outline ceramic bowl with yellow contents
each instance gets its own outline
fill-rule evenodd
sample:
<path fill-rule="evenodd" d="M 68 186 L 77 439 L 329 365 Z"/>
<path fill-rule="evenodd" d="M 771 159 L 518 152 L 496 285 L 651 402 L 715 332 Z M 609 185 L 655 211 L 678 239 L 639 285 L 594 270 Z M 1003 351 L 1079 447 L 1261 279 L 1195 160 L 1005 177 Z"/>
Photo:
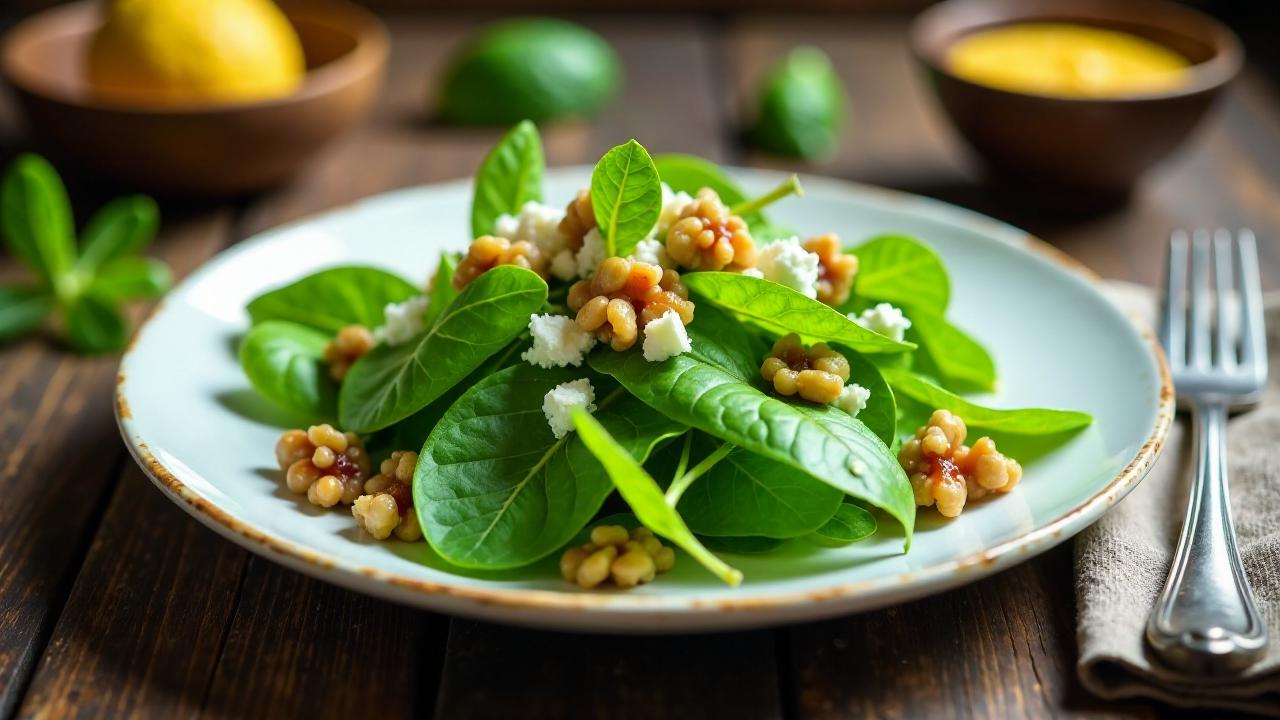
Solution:
<path fill-rule="evenodd" d="M 912 49 L 927 70 L 932 88 L 952 122 L 997 178 L 1014 181 L 1009 185 L 1031 190 L 1043 205 L 1071 208 L 1103 207 L 1123 201 L 1141 175 L 1183 142 L 1242 64 L 1242 48 L 1231 31 L 1202 13 L 1158 0 L 949 0 L 919 15 L 911 30 Z"/>

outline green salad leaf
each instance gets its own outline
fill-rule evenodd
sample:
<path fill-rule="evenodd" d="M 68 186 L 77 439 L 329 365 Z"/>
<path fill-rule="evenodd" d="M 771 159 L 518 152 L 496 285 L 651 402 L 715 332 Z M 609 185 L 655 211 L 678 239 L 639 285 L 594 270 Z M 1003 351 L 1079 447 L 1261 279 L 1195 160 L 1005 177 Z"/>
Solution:
<path fill-rule="evenodd" d="M 371 328 L 383 325 L 386 304 L 401 302 L 420 294 L 420 290 L 407 281 L 385 270 L 363 266 L 338 266 L 316 272 L 288 285 L 262 294 L 248 304 L 247 309 L 254 325 L 269 320 L 284 320 L 333 334 L 348 325 L 358 324 Z"/>
<path fill-rule="evenodd" d="M 796 332 L 807 342 L 821 341 L 838 343 L 863 353 L 894 353 L 913 349 L 913 344 L 901 343 L 862 327 L 843 314 L 818 301 L 777 283 L 740 274 L 723 272 L 697 272 L 683 275 L 683 282 L 703 300 L 729 311 L 752 324 L 779 335 Z"/>
<path fill-rule="evenodd" d="M 542 179 L 545 165 L 540 136 L 535 125 L 525 119 L 511 129 L 487 154 L 475 176 L 471 218 L 472 236 L 477 237 L 494 233 L 496 220 L 503 214 L 518 215 L 526 202 L 542 200 Z"/>
<path fill-rule="evenodd" d="M 109 352 L 124 346 L 128 339 L 129 330 L 127 321 L 115 300 L 93 293 L 77 294 L 65 311 L 65 318 L 67 337 L 72 346 L 82 352 L 90 353 Z"/>
<path fill-rule="evenodd" d="M 654 163 L 662 182 L 666 183 L 673 191 L 695 195 L 702 187 L 707 187 L 715 191 L 723 203 L 729 206 L 737 205 L 747 200 L 745 192 L 716 164 L 698 156 L 674 153 L 667 153 L 653 156 Z M 740 216 L 749 224 L 754 238 L 757 224 L 765 222 L 763 214 L 757 211 Z"/>
<path fill-rule="evenodd" d="M 609 256 L 627 256 L 639 241 L 645 238 L 657 223 L 662 209 L 662 194 L 658 172 L 646 149 L 633 139 L 608 151 L 595 166 L 591 177 L 590 194 L 597 224 L 604 239 Z"/>
<path fill-rule="evenodd" d="M 840 547 L 857 542 L 873 535 L 878 527 L 874 514 L 862 507 L 851 503 L 842 503 L 835 514 L 824 525 L 806 537 L 812 542 L 825 547 Z"/>
<path fill-rule="evenodd" d="M 753 144 L 762 149 L 786 156 L 813 158 L 824 156 L 834 151 L 845 121 L 847 98 L 842 84 L 826 54 L 818 48 L 803 46 L 794 49 L 771 69 L 762 87 L 756 124 L 749 136 Z"/>
<path fill-rule="evenodd" d="M 58 286 L 60 280 L 67 278 L 75 260 L 74 220 L 64 185 L 51 164 L 39 155 L 23 154 L 13 163 L 0 186 L 0 222 L 11 250 L 20 261 L 48 286 L 65 296 L 70 290 Z M 83 309 L 75 312 L 83 330 L 84 313 L 93 311 Z"/>
<path fill-rule="evenodd" d="M 887 445 L 892 447 L 896 436 L 897 412 L 894 394 L 878 368 L 871 360 L 861 354 L 844 348 L 840 348 L 850 365 L 850 382 L 859 384 L 871 392 L 865 407 L 855 416 Z"/>
<path fill-rule="evenodd" d="M 907 235 L 880 235 L 850 250 L 858 259 L 858 271 L 856 275 L 853 297 L 888 302 L 901 307 L 924 308 L 942 316 L 950 301 L 950 280 L 942 260 L 932 248 Z"/>
<path fill-rule="evenodd" d="M 424 319 L 424 327 L 430 327 L 444 310 L 448 307 L 459 294 L 452 281 L 458 263 L 460 258 L 458 254 L 446 251 L 442 252 L 437 270 L 430 283 L 427 294 L 429 301 L 428 306 Z"/>
<path fill-rule="evenodd" d="M 582 442 L 603 466 L 622 497 L 644 526 L 674 543 L 727 584 L 737 586 L 742 582 L 742 573 L 725 563 L 704 547 L 685 524 L 677 510 L 668 504 L 662 490 L 624 445 L 619 443 L 600 422 L 584 410 L 575 408 L 573 419 Z"/>
<path fill-rule="evenodd" d="M 323 352 L 330 339 L 329 334 L 295 323 L 269 319 L 254 326 L 241 341 L 239 355 L 241 366 L 253 387 L 268 400 L 310 419 L 333 418 L 337 386 L 329 375 Z"/>
<path fill-rule="evenodd" d="M 913 324 L 907 335 L 919 345 L 920 351 L 916 356 L 916 368 L 936 377 L 949 387 L 961 391 L 979 391 L 988 392 L 995 389 L 996 379 L 996 369 L 994 360 L 983 345 L 939 315 L 920 308 L 908 309 L 908 317 Z"/>
<path fill-rule="evenodd" d="M 586 370 L 571 368 L 547 370 L 520 363 L 485 378 L 468 391 L 446 412 L 423 446 L 414 481 L 415 502 L 423 529 L 435 550 L 452 563 L 473 568 L 508 568 L 526 565 L 563 547 L 596 513 L 612 490 L 607 475 L 575 432 L 556 440 L 543 414 L 544 396 L 558 385 L 589 375 Z M 643 459 L 658 442 L 686 429 L 649 408 L 606 379 L 595 376 L 597 418 L 630 453 Z"/>
<path fill-rule="evenodd" d="M 785 543 L 788 539 L 748 536 L 722 537 L 716 536 L 701 536 L 699 538 L 708 549 L 718 552 L 736 554 L 760 554 L 773 551 Z"/>
<path fill-rule="evenodd" d="M 538 275 L 524 268 L 507 265 L 491 269 L 474 280 L 433 323 L 414 339 L 400 345 L 379 344 L 355 363 L 342 383 L 339 398 L 339 420 L 344 429 L 359 432 L 378 430 L 408 417 L 426 406 L 468 375 L 489 357 L 504 347 L 527 327 L 530 316 L 541 308 L 547 297 L 547 285 Z"/>
<path fill-rule="evenodd" d="M 39 327 L 52 309 L 54 300 L 46 293 L 37 289 L 18 286 L 0 286 L 0 341 L 7 341 L 18 337 Z"/>
<path fill-rule="evenodd" d="M 838 408 L 791 404 L 761 391 L 733 370 L 708 362 L 703 354 L 685 353 L 654 364 L 645 360 L 639 351 L 594 353 L 588 358 L 592 367 L 615 378 L 635 396 L 677 422 L 694 427 L 730 443 L 803 472 L 885 510 L 901 523 L 909 541 L 915 514 L 913 494 L 906 476 L 884 442 L 859 421 Z M 715 343 L 723 328 L 715 335 L 698 328 L 700 320 L 689 326 L 693 347 Z"/>
<path fill-rule="evenodd" d="M 81 241 L 81 253 L 75 267 L 80 271 L 91 272 L 114 260 L 121 260 L 142 250 L 149 244 L 158 229 L 159 213 L 155 201 L 142 194 L 118 198 L 109 202 L 93 215 L 83 229 Z"/>
<path fill-rule="evenodd" d="M 797 471 L 791 465 L 780 463 L 741 449 L 735 449 L 692 484 L 680 497 L 677 507 L 688 526 L 700 536 L 750 536 L 774 538 L 790 538 L 806 534 L 823 526 L 835 513 L 845 494 L 838 489 Z M 710 454 L 720 443 L 702 433 L 696 433 L 692 451 L 699 455 Z"/>
<path fill-rule="evenodd" d="M 172 277 L 168 265 L 161 261 L 139 256 L 122 256 L 108 261 L 98 268 L 89 286 L 91 292 L 115 300 L 125 300 L 143 298 L 153 298 L 161 295 L 172 285 Z"/>
<path fill-rule="evenodd" d="M 893 388 L 901 406 L 905 402 L 913 402 L 926 414 L 937 408 L 947 409 L 960 416 L 971 430 L 988 434 L 999 443 L 1015 436 L 1056 436 L 1077 431 L 1091 424 L 1093 419 L 1089 414 L 1077 411 L 1050 409 L 994 409 L 971 402 L 935 384 L 912 372 L 898 368 L 882 368 L 883 375 Z M 919 413 L 905 412 L 904 419 L 909 425 L 903 431 L 914 431 L 920 417 Z"/>

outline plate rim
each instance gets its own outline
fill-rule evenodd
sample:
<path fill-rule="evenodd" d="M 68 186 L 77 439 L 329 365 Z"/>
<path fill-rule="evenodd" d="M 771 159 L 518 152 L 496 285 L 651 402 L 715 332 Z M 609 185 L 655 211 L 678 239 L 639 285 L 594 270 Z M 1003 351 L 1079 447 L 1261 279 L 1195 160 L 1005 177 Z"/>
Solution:
<path fill-rule="evenodd" d="M 156 457 L 134 424 L 128 400 L 125 367 L 144 332 L 166 306 L 163 298 L 136 330 L 117 368 L 114 414 L 126 447 L 152 483 L 198 521 L 248 550 L 316 578 L 363 593 L 424 608 L 499 621 L 551 627 L 610 629 L 623 632 L 648 632 L 675 629 L 735 629 L 862 612 L 906 600 L 928 596 L 989 575 L 1037 555 L 1078 533 L 1131 491 L 1143 479 L 1160 454 L 1174 417 L 1174 388 L 1164 352 L 1146 320 L 1121 310 L 1151 353 L 1161 383 L 1154 425 L 1134 456 L 1100 491 L 1039 528 L 960 557 L 894 575 L 751 597 L 691 598 L 621 593 L 590 593 L 524 588 L 481 588 L 417 578 L 322 553 L 239 519 L 189 487 Z M 885 200 L 893 204 L 912 203 L 946 219 L 1039 256 L 1101 291 L 1102 278 L 1078 260 L 1033 235 L 989 216 L 932 198 L 846 180 L 820 176 L 800 176 L 804 184 Z M 376 194 L 267 229 L 209 258 L 174 289 L 196 282 L 215 259 L 248 250 L 292 228 L 390 196 L 470 184 L 471 177 L 416 185 Z M 675 628 L 613 627 L 609 618 L 648 616 L 656 613 L 684 618 Z M 728 166 L 730 175 L 776 181 L 789 173 Z M 588 166 L 549 168 L 547 175 L 582 173 Z M 730 612 L 732 619 L 713 622 L 708 618 Z M 536 611 L 533 615 L 509 615 L 510 610 Z M 777 610 L 782 616 L 764 615 Z"/>

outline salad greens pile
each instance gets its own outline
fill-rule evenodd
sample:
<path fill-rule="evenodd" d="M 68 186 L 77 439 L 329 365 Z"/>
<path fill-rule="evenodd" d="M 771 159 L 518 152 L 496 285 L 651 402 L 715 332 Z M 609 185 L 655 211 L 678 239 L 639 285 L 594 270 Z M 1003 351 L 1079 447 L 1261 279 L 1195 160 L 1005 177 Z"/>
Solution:
<path fill-rule="evenodd" d="M 450 281 L 459 256 L 445 252 L 431 286 L 421 330 L 407 343 L 378 345 L 357 361 L 339 384 L 326 373 L 323 347 L 338 329 L 352 323 L 381 326 L 381 307 L 417 296 L 415 285 L 384 270 L 352 266 L 329 268 L 253 299 L 248 308 L 253 323 L 240 354 L 246 374 L 257 391 L 309 422 L 336 421 L 341 430 L 361 433 L 375 457 L 396 449 L 421 449 L 413 484 L 414 506 L 427 541 L 440 556 L 459 567 L 486 569 L 523 567 L 562 549 L 598 516 L 614 490 L 642 522 L 732 585 L 742 576 L 712 552 L 765 552 L 796 537 L 821 547 L 847 545 L 881 530 L 900 534 L 908 549 L 917 513 L 912 488 L 896 457 L 897 446 L 936 408 L 949 408 L 995 441 L 1016 440 L 1023 450 L 1047 450 L 1090 422 L 1084 413 L 1042 409 L 1004 410 L 981 407 L 956 393 L 995 388 L 996 365 L 981 344 L 946 319 L 951 283 L 938 254 L 915 238 L 883 234 L 850 247 L 861 263 L 849 300 L 835 309 L 769 279 L 727 272 L 690 272 L 681 276 L 696 304 L 696 319 L 686 327 L 692 349 L 655 363 L 644 359 L 639 345 L 619 353 L 602 343 L 587 355 L 583 367 L 538 367 L 522 361 L 531 314 L 564 314 L 565 282 L 508 264 L 487 270 L 458 293 Z M 765 217 L 765 204 L 798 191 L 794 178 L 762 199 L 752 200 L 720 167 L 684 154 L 652 156 L 633 139 L 605 153 L 591 175 L 590 196 L 607 255 L 627 255 L 653 231 L 662 210 L 663 187 L 691 193 L 708 186 L 749 223 L 757 242 L 795 234 Z M 858 413 L 777 396 L 760 377 L 760 364 L 773 341 L 794 332 L 806 343 L 827 342 L 849 359 L 851 380 L 871 391 L 865 407 Z M 518 215 L 526 202 L 542 198 L 543 156 L 537 130 L 527 121 L 512 129 L 487 156 L 476 178 L 471 218 L 474 235 L 491 233 L 500 214 Z M 543 416 L 543 399 L 554 387 L 588 377 L 595 391 L 594 412 L 574 410 L 574 431 L 556 439 Z M 884 301 L 900 306 L 914 323 L 903 341 L 871 331 L 849 317 Z"/>

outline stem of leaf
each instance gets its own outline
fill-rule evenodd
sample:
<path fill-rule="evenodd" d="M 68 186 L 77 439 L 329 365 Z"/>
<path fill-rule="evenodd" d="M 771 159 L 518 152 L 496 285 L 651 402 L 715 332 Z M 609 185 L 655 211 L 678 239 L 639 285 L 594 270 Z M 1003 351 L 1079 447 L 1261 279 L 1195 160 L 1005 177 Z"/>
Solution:
<path fill-rule="evenodd" d="M 792 195 L 803 196 L 804 192 L 797 175 L 793 174 L 781 184 L 765 194 L 756 198 L 744 201 L 735 205 L 730 208 L 730 213 L 734 215 L 742 215 L 757 211 L 781 199 Z"/>
<path fill-rule="evenodd" d="M 674 508 L 683 494 L 693 482 L 707 472 L 735 448 L 735 446 L 726 442 L 686 472 L 679 474 L 669 487 L 665 495 L 668 505 Z M 681 460 L 687 462 L 687 456 Z M 686 444 L 686 454 L 688 449 Z"/>
<path fill-rule="evenodd" d="M 691 429 L 685 436 L 682 450 L 677 467 L 673 476 L 673 484 L 683 476 L 687 470 L 690 457 L 693 434 Z"/>

